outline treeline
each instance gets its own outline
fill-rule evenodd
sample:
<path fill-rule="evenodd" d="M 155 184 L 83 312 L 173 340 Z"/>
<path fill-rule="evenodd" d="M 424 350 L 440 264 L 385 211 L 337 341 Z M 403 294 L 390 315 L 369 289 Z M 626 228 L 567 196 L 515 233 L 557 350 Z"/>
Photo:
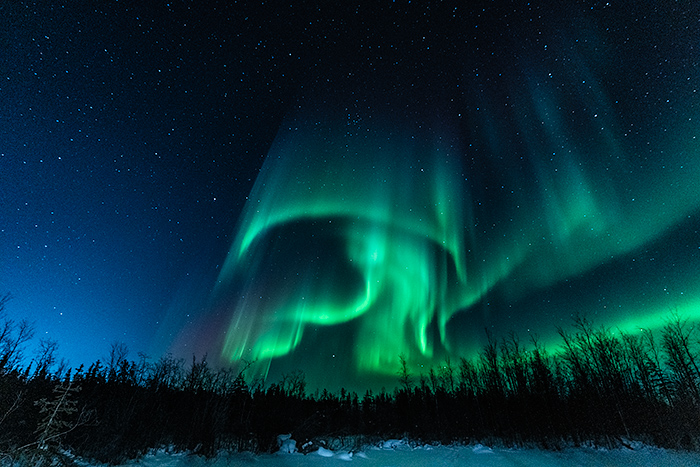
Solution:
<path fill-rule="evenodd" d="M 550 354 L 536 341 L 522 343 L 515 334 L 499 339 L 491 334 L 477 359 L 447 360 L 426 374 L 413 375 L 404 356 L 397 356 L 397 390 L 359 395 L 348 392 L 307 394 L 304 373 L 296 370 L 272 385 L 245 379 L 246 365 L 237 370 L 211 368 L 204 359 L 186 362 L 167 356 L 153 362 L 142 355 L 132 362 L 124 345 L 113 344 L 108 360 L 72 370 L 56 361 L 56 343 L 41 341 L 39 352 L 26 367 L 22 348 L 32 338 L 31 325 L 7 319 L 2 312 L 8 296 L 0 300 L 0 463 L 26 462 L 36 466 L 71 461 L 71 455 L 117 464 L 161 446 L 213 456 L 222 449 L 262 451 L 274 451 L 277 434 L 290 433 L 301 445 L 310 440 L 333 440 L 355 444 L 386 438 L 405 437 L 426 442 L 495 442 L 536 445 L 554 450 L 565 444 L 593 443 L 617 446 L 629 439 L 640 440 L 663 447 L 698 449 L 700 438 L 700 376 L 697 327 L 673 314 L 657 336 L 649 331 L 627 334 L 594 325 L 583 318 L 575 320 L 570 330 L 560 329 L 561 345 Z"/>

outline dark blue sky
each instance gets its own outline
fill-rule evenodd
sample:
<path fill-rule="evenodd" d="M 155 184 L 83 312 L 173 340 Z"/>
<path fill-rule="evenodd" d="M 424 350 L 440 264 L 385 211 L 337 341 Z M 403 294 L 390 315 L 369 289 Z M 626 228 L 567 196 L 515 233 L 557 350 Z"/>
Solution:
<path fill-rule="evenodd" d="M 574 313 L 588 313 L 611 325 L 640 321 L 640 327 L 674 307 L 689 312 L 700 297 L 697 229 L 700 200 L 697 132 L 699 13 L 693 3 L 609 2 L 470 2 L 368 2 L 363 5 L 322 6 L 309 2 L 99 2 L 97 7 L 77 2 L 16 2 L 0 5 L 0 292 L 14 295 L 7 310 L 13 318 L 34 321 L 37 337 L 57 340 L 60 354 L 75 365 L 103 358 L 116 341 L 157 358 L 163 351 L 217 355 L 232 316 L 211 306 L 210 296 L 237 233 L 238 221 L 273 141 L 297 131 L 288 125 L 344 113 L 359 128 L 385 106 L 402 123 L 440 122 L 460 140 L 461 177 L 467 184 L 462 200 L 471 213 L 464 226 L 470 277 L 479 296 L 449 322 L 452 350 L 466 352 L 479 346 L 486 326 L 502 331 L 553 333 L 553 324 L 567 324 Z M 307 360 L 324 369 L 318 346 L 300 347 L 289 365 L 300 366 Z M 314 330 L 311 342 L 324 342 L 322 331 Z M 596 223 L 580 222 L 580 218 L 595 213 Z M 351 357 L 335 371 L 346 373 Z M 331 328 L 329 339 L 343 330 Z"/>

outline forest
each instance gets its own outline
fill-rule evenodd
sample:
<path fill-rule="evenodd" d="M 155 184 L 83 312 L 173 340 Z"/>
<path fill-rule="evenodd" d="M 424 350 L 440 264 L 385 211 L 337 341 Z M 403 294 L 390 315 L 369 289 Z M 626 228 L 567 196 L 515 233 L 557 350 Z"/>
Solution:
<path fill-rule="evenodd" d="M 482 443 L 558 449 L 573 445 L 621 446 L 633 439 L 666 448 L 697 450 L 700 446 L 700 336 L 697 324 L 671 311 L 660 331 L 641 330 L 633 335 L 597 325 L 582 317 L 575 318 L 568 329 L 558 329 L 560 343 L 556 349 L 546 349 L 535 339 L 522 343 L 516 335 L 488 336 L 487 343 L 475 359 L 448 360 L 424 374 L 412 374 L 405 356 L 396 356 L 396 389 L 359 394 L 349 391 L 308 393 L 302 369 L 292 371 L 275 383 L 246 379 L 246 364 L 236 370 L 211 367 L 204 357 L 187 362 L 166 355 L 153 362 L 141 353 L 135 361 L 127 359 L 128 349 L 122 344 L 113 344 L 107 361 L 73 369 L 57 361 L 57 343 L 41 339 L 35 358 L 25 358 L 25 346 L 34 338 L 30 322 L 8 319 L 5 308 L 11 296 L 0 297 L 0 464 L 71 465 L 77 457 L 115 465 L 138 457 L 159 446 L 214 457 L 220 450 L 274 452 L 278 434 L 290 433 L 302 450 L 324 445 L 353 447 L 387 438 L 403 438 L 428 443 Z"/>

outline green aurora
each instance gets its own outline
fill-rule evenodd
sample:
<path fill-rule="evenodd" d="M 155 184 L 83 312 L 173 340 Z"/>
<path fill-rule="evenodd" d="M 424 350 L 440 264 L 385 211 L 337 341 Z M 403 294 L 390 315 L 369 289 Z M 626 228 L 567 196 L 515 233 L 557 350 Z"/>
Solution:
<path fill-rule="evenodd" d="M 282 263 L 291 271 L 275 285 L 273 306 L 256 292 L 260 279 L 256 274 L 249 279 L 244 296 L 237 305 L 224 353 L 235 359 L 246 357 L 263 361 L 286 354 L 298 346 L 308 325 L 331 326 L 357 319 L 361 324 L 355 347 L 358 369 L 373 371 L 390 366 L 399 353 L 432 357 L 435 345 L 430 334 L 430 323 L 437 323 L 440 345 L 446 345 L 446 324 L 456 312 L 478 299 L 478 292 L 470 293 L 465 258 L 464 218 L 466 185 L 460 178 L 459 150 L 449 138 L 356 127 L 353 134 L 337 124 L 333 129 L 318 125 L 310 130 L 299 129 L 277 138 L 249 200 L 238 236 L 222 273 L 222 279 L 235 274 L 236 268 L 258 271 Z M 304 258 L 290 258 L 289 239 L 281 240 L 279 232 L 288 230 L 287 226 L 294 226 L 284 235 L 306 239 Z M 273 253 L 261 264 L 258 249 L 272 249 Z M 326 237 L 327 249 L 311 239 L 316 236 Z"/>
<path fill-rule="evenodd" d="M 374 98 L 345 105 L 302 105 L 281 127 L 248 198 L 231 249 L 217 281 L 215 301 L 219 314 L 232 317 L 221 346 L 223 361 L 255 360 L 257 372 L 265 377 L 279 360 L 281 368 L 313 368 L 320 385 L 375 376 L 388 384 L 395 378 L 398 356 L 404 354 L 417 373 L 451 358 L 474 355 L 484 342 L 484 327 L 503 337 L 511 330 L 524 337 L 537 335 L 544 344 L 556 342 L 556 326 L 568 326 L 574 316 L 583 315 L 600 324 L 628 332 L 661 326 L 671 310 L 700 318 L 700 276 L 696 269 L 700 245 L 695 217 L 700 209 L 700 162 L 693 104 L 697 97 L 691 86 L 678 87 L 674 111 L 657 115 L 649 111 L 656 107 L 614 95 L 618 91 L 595 84 L 596 72 L 580 64 L 539 75 L 528 69 L 499 86 L 509 88 L 508 107 L 493 106 L 498 99 L 477 81 L 472 86 L 483 91 L 454 106 L 418 104 L 427 110 Z"/>

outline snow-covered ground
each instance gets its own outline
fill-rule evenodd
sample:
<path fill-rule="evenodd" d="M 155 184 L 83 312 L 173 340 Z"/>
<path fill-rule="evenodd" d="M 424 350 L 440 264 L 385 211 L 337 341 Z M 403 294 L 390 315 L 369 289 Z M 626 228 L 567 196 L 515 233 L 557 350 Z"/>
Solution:
<path fill-rule="evenodd" d="M 700 453 L 692 453 L 666 450 L 635 444 L 632 449 L 624 448 L 610 450 L 587 448 L 567 449 L 555 452 L 532 449 L 521 449 L 489 448 L 481 445 L 465 446 L 433 446 L 411 447 L 403 441 L 391 440 L 378 446 L 370 447 L 358 452 L 334 451 L 322 448 L 306 455 L 297 452 L 260 455 L 244 453 L 221 454 L 218 458 L 207 460 L 197 456 L 159 451 L 124 466 L 127 467 L 176 467 L 277 466 L 303 467 L 312 466 L 326 467 L 339 466 L 374 467 L 413 467 L 434 466 L 439 467 L 462 466 L 507 467 L 511 466 L 528 467 L 560 467 L 599 466 L 614 467 L 618 466 L 655 467 L 669 466 L 678 467 L 700 467 Z"/>

